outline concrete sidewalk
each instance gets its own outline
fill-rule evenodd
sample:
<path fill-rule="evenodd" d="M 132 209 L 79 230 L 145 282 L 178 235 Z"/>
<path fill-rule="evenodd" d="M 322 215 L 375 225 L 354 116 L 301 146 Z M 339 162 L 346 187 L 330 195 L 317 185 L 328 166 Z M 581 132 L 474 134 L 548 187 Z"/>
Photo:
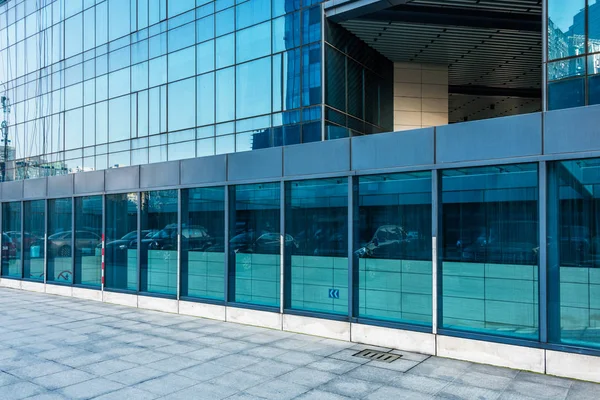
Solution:
<path fill-rule="evenodd" d="M 355 398 L 376 399 L 497 399 L 501 400 L 558 399 L 600 399 L 600 385 L 411 353 L 392 351 L 403 356 L 390 364 L 353 356 L 360 350 L 373 347 L 286 332 L 137 309 L 77 299 L 0 288 L 0 399 L 157 399 L 309 399 L 330 400 Z"/>

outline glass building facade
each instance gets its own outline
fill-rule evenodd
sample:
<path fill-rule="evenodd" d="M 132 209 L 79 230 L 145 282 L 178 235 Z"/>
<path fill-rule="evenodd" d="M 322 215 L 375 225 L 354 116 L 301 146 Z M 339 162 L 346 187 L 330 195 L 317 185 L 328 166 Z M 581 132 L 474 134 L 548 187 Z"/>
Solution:
<path fill-rule="evenodd" d="M 3 85 L 3 106 L 11 107 L 7 119 L 10 141 L 3 149 L 2 180 L 16 180 L 244 151 L 391 130 L 391 92 L 386 94 L 383 76 L 390 77 L 391 63 L 350 34 L 331 34 L 330 44 L 324 42 L 324 14 L 319 0 L 177 0 L 12 0 L 0 5 L 0 78 Z M 339 81 L 326 78 L 329 94 L 325 95 L 323 57 L 330 57 L 336 76 L 348 59 L 348 96 Z M 388 114 L 382 116 L 380 104 L 388 102 Z M 373 57 L 357 56 L 365 49 Z M 324 109 L 325 97 L 331 108 Z M 347 42 L 352 50 L 340 46 Z M 324 124 L 324 112 L 329 122 Z"/>
<path fill-rule="evenodd" d="M 547 109 L 552 110 L 589 105 L 600 104 L 600 3 L 596 0 L 547 0 L 547 11 L 548 15 L 547 26 Z"/>

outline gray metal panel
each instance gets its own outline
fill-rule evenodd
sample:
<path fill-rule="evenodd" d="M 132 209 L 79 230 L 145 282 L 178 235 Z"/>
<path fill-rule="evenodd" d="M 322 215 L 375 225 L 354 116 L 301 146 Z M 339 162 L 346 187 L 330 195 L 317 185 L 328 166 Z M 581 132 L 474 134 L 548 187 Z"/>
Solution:
<path fill-rule="evenodd" d="M 273 178 L 280 178 L 282 175 L 282 150 L 279 146 L 278 148 L 273 148 L 230 154 L 228 156 L 228 180 L 232 181 L 243 180 Z"/>
<path fill-rule="evenodd" d="M 106 191 L 122 191 L 137 190 L 139 187 L 139 167 L 135 166 L 136 167 L 118 168 L 113 168 L 105 171 L 105 187 Z"/>
<path fill-rule="evenodd" d="M 204 184 L 214 182 L 224 182 L 227 178 L 227 157 L 224 155 L 219 155 L 217 156 L 205 157 L 183 160 L 181 161 L 180 168 L 181 166 L 180 179 L 182 185 L 199 184 Z"/>
<path fill-rule="evenodd" d="M 541 113 L 528 114 L 436 127 L 436 160 L 437 164 L 457 162 L 531 156 L 540 155 L 542 150 L 542 120 Z"/>
<path fill-rule="evenodd" d="M 371 135 L 356 137 L 352 139 L 352 170 L 378 169 L 400 167 L 416 165 L 426 165 L 434 163 L 434 128 L 424 128 L 415 130 L 382 134 Z"/>
<path fill-rule="evenodd" d="M 24 181 L 23 194 L 23 199 L 29 199 L 44 198 L 46 195 L 46 191 L 47 183 L 46 178 L 41 178 L 39 179 L 29 179 Z"/>
<path fill-rule="evenodd" d="M 284 175 L 288 176 L 318 174 L 345 171 L 350 170 L 350 139 L 339 139 L 291 146 L 283 148 L 284 154 Z"/>
<path fill-rule="evenodd" d="M 144 165 L 140 166 L 140 187 L 143 188 L 173 186 L 179 185 L 179 172 L 180 170 L 179 161 L 169 161 L 171 162 L 166 162 Z"/>
<path fill-rule="evenodd" d="M 104 191 L 104 187 L 105 179 L 104 171 L 91 171 L 93 172 L 78 173 L 74 175 L 74 194 L 96 193 Z"/>
<path fill-rule="evenodd" d="M 11 181 L 2 183 L 2 200 L 21 200 L 23 195 L 23 181 Z"/>
<path fill-rule="evenodd" d="M 73 173 L 68 175 L 64 175 L 48 177 L 47 186 L 48 197 L 51 198 L 68 197 L 73 195 L 74 177 Z"/>
<path fill-rule="evenodd" d="M 600 115 L 600 105 L 545 112 L 544 131 L 544 154 L 565 153 L 572 152 L 600 150 L 600 126 L 598 123 L 598 115 Z"/>

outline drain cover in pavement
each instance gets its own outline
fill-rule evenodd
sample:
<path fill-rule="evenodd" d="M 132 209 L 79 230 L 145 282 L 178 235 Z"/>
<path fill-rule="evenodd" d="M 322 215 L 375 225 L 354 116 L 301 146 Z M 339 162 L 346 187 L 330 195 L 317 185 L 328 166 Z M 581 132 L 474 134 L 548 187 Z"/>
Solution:
<path fill-rule="evenodd" d="M 401 357 L 401 355 L 394 354 L 375 350 L 366 349 L 354 354 L 355 357 L 359 357 L 368 359 L 378 361 L 389 363 L 395 361 Z"/>

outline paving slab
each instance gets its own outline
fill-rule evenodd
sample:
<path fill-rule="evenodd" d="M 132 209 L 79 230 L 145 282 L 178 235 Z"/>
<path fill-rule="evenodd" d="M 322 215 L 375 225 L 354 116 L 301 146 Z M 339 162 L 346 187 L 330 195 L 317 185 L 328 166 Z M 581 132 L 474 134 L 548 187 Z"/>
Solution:
<path fill-rule="evenodd" d="M 22 399 L 47 400 L 84 399 L 172 399 L 246 400 L 269 399 L 329 400 L 360 399 L 519 400 L 600 400 L 600 385 L 566 379 L 420 354 L 293 333 L 76 299 L 67 299 L 51 295 L 0 288 L 0 388 L 0 400 Z M 367 348 L 402 355 L 399 360 L 389 363 L 355 357 L 355 353 Z"/>

